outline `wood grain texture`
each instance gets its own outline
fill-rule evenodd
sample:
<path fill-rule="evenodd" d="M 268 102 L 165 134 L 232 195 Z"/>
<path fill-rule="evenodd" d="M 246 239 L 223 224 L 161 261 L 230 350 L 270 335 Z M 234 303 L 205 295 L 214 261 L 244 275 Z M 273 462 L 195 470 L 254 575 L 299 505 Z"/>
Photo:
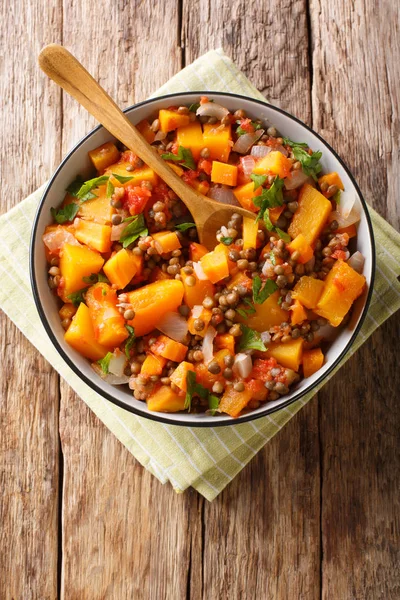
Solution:
<path fill-rule="evenodd" d="M 397 314 L 384 324 L 320 393 L 320 433 L 322 450 L 322 598 L 393 599 L 400 597 L 399 545 L 400 505 L 398 492 L 400 485 L 400 468 L 398 454 L 400 415 L 398 406 L 400 379 L 398 364 L 398 342 L 400 334 L 400 318 Z M 337 0 L 331 3 L 311 1 L 311 16 L 313 47 L 313 125 L 343 156 L 354 173 L 367 200 L 396 227 L 400 217 L 399 132 L 399 91 L 400 67 L 398 59 L 400 49 L 399 12 L 397 3 L 384 2 L 378 12 L 374 3 L 367 0 L 355 4 Z"/>
<path fill-rule="evenodd" d="M 3 600 L 25 598 L 55 599 L 57 595 L 58 522 L 58 407 L 59 401 L 58 376 L 23 336 L 4 315 L 0 313 L 0 353 L 1 357 L 0 402 L 0 596 Z M 0 50 L 2 73 L 0 80 L 0 96 L 3 104 L 0 116 L 1 180 L 0 213 L 5 212 L 40 185 L 60 161 L 59 137 L 60 131 L 60 92 L 48 86 L 40 75 L 34 58 L 44 43 L 60 39 L 61 16 L 59 2 L 39 2 L 0 4 L 0 21 L 1 25 Z M 28 34 L 25 26 L 29 22 Z"/>

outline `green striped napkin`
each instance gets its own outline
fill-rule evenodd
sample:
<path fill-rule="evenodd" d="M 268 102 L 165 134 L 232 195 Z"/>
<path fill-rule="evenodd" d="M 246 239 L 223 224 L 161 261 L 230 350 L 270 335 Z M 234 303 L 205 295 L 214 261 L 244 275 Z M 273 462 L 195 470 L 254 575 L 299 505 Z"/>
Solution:
<path fill-rule="evenodd" d="M 306 404 L 319 388 L 290 406 L 271 415 L 249 423 L 212 429 L 184 428 L 153 422 L 127 412 L 104 399 L 94 392 L 75 375 L 54 349 L 38 317 L 30 288 L 28 262 L 30 237 L 32 221 L 44 186 L 0 218 L 0 271 L 2 275 L 2 284 L 0 288 L 0 305 L 8 316 L 114 434 L 140 462 L 144 466 L 163 483 L 170 482 L 178 493 L 192 486 L 211 502 L 263 446 Z M 400 272 L 400 235 L 370 208 L 377 246 L 377 273 L 373 297 L 367 317 L 347 360 L 378 326 L 400 307 L 400 284 L 397 279 Z M 221 50 L 209 52 L 176 75 L 158 91 L 156 95 L 182 91 L 201 90 L 234 92 L 266 101 Z"/>

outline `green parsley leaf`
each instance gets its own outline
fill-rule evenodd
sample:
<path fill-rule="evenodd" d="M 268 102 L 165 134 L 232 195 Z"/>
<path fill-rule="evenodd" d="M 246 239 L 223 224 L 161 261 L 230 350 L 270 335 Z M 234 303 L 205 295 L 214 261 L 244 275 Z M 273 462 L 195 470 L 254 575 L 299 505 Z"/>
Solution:
<path fill-rule="evenodd" d="M 232 237 L 226 237 L 222 236 L 219 241 L 228 246 L 234 242 L 232 241 L 234 241 Z"/>
<path fill-rule="evenodd" d="M 242 128 L 240 125 L 241 121 L 237 119 L 236 123 L 240 126 L 236 129 L 236 134 L 239 136 L 243 135 L 249 132 Z M 262 128 L 262 125 L 259 123 L 254 122 L 256 121 L 251 121 L 251 125 L 253 126 L 254 130 L 255 131 L 256 131 Z"/>
<path fill-rule="evenodd" d="M 87 181 L 83 184 L 77 193 L 77 196 L 82 202 L 98 197 L 90 191 L 95 188 L 96 188 L 105 183 L 109 181 L 109 176 L 102 175 L 104 176 L 97 177 Z"/>
<path fill-rule="evenodd" d="M 161 157 L 165 160 L 170 160 L 179 162 L 181 166 L 189 169 L 196 170 L 196 164 L 193 157 L 191 150 L 179 145 L 177 154 L 170 152 L 162 154 Z"/>
<path fill-rule="evenodd" d="M 270 218 L 269 213 L 269 209 L 266 209 L 263 217 L 265 225 L 268 231 L 274 231 L 274 227 Z"/>
<path fill-rule="evenodd" d="M 144 217 L 142 213 L 133 217 L 132 221 L 131 218 L 125 219 L 130 221 L 126 228 L 124 229 L 122 233 L 119 241 L 123 244 L 123 248 L 127 247 L 135 241 L 138 237 L 142 237 L 148 235 L 148 230 L 145 224 Z"/>
<path fill-rule="evenodd" d="M 100 366 L 104 374 L 108 374 L 109 372 L 109 367 L 110 361 L 113 356 L 113 354 L 112 352 L 108 352 L 103 359 L 97 361 L 97 362 Z"/>
<path fill-rule="evenodd" d="M 338 190 L 334 195 L 332 198 L 332 200 L 336 202 L 337 205 L 340 205 L 341 196 L 342 192 L 339 188 Z"/>
<path fill-rule="evenodd" d="M 79 204 L 73 203 L 66 205 L 58 211 L 51 207 L 51 214 L 53 218 L 57 223 L 61 224 L 66 222 L 73 221 L 79 210 Z"/>
<path fill-rule="evenodd" d="M 107 290 L 103 288 L 102 291 L 102 296 L 104 296 L 104 298 L 107 294 Z"/>
<path fill-rule="evenodd" d="M 175 229 L 179 230 L 179 231 L 183 232 L 194 227 L 196 227 L 195 223 L 191 223 L 189 222 L 187 223 L 183 223 L 175 225 Z"/>
<path fill-rule="evenodd" d="M 237 308 L 236 310 L 242 317 L 246 318 L 251 315 L 257 312 L 252 302 L 247 298 L 244 298 L 242 302 L 242 308 Z M 246 308 L 243 307 L 243 304 L 245 304 Z"/>
<path fill-rule="evenodd" d="M 85 299 L 84 295 L 87 290 L 87 288 L 83 288 L 83 289 L 76 291 L 66 297 L 71 301 L 73 305 L 79 307 L 80 303 L 85 303 Z"/>
<path fill-rule="evenodd" d="M 269 208 L 274 208 L 283 204 L 283 196 L 282 189 L 285 181 L 278 176 L 276 176 L 270 188 L 268 189 L 263 188 L 261 195 L 254 197 L 252 200 L 255 205 L 260 208 L 256 221 L 257 221 L 263 218 L 269 230 L 269 222 L 272 225 L 269 218 L 269 213 L 266 220 L 265 216 L 266 212 Z"/>
<path fill-rule="evenodd" d="M 219 405 L 219 399 L 216 395 L 209 394 L 208 399 L 209 406 L 209 410 L 208 412 L 213 416 L 214 416 L 218 409 Z"/>
<path fill-rule="evenodd" d="M 258 189 L 260 186 L 264 186 L 263 185 L 267 179 L 267 176 L 264 175 L 252 174 L 251 173 L 250 177 L 254 183 L 254 190 Z"/>
<path fill-rule="evenodd" d="M 275 253 L 271 252 L 269 255 L 270 260 L 272 265 L 275 266 L 276 266 L 276 257 Z"/>
<path fill-rule="evenodd" d="M 301 163 L 303 172 L 312 177 L 316 182 L 318 173 L 323 169 L 319 161 L 322 156 L 322 151 L 313 152 L 310 156 L 303 148 L 297 147 L 293 147 L 293 154 L 295 159 Z"/>
<path fill-rule="evenodd" d="M 240 339 L 239 350 L 244 350 L 253 349 L 262 351 L 266 351 L 267 349 L 263 343 L 261 338 L 261 334 L 241 323 L 242 335 Z"/>
<path fill-rule="evenodd" d="M 278 288 L 277 284 L 273 280 L 269 279 L 266 280 L 264 287 L 262 287 L 262 281 L 260 277 L 256 276 L 253 280 L 253 299 L 255 303 L 259 304 L 263 304 Z"/>
<path fill-rule="evenodd" d="M 278 299 L 278 305 L 281 305 L 283 301 L 283 296 L 280 296 Z"/>
<path fill-rule="evenodd" d="M 192 397 L 196 394 L 202 398 L 206 400 L 209 396 L 209 391 L 200 384 L 196 382 L 196 373 L 193 371 L 188 371 L 186 376 L 187 386 L 187 392 L 186 392 L 184 408 L 190 412 L 191 408 Z"/>
<path fill-rule="evenodd" d="M 112 176 L 119 181 L 119 183 L 123 184 L 128 182 L 132 180 L 133 178 L 133 176 L 123 176 L 113 173 L 112 172 Z"/>
<path fill-rule="evenodd" d="M 194 103 L 190 105 L 189 110 L 191 112 L 196 112 L 199 107 L 200 107 L 200 103 Z"/>
<path fill-rule="evenodd" d="M 107 183 L 106 193 L 106 197 L 109 198 L 111 198 L 114 192 L 115 188 L 115 187 L 111 181 L 110 178 Z"/>
<path fill-rule="evenodd" d="M 70 195 L 74 197 L 78 197 L 77 195 L 83 183 L 83 179 L 79 174 L 74 181 L 66 188 L 66 190 Z"/>
<path fill-rule="evenodd" d="M 89 276 L 81 278 L 85 283 L 92 284 L 94 284 L 98 282 L 106 283 L 110 283 L 106 276 L 100 273 L 93 273 Z"/>
<path fill-rule="evenodd" d="M 134 329 L 133 327 L 129 325 L 125 325 L 125 327 L 129 333 L 129 337 L 127 339 L 125 343 L 125 353 L 128 359 L 130 359 L 130 351 L 134 343 L 136 338 Z"/>
<path fill-rule="evenodd" d="M 291 236 L 279 228 L 275 226 L 275 230 L 278 235 L 281 239 L 285 241 L 285 243 L 290 243 L 291 241 Z"/>
<path fill-rule="evenodd" d="M 308 148 L 308 144 L 307 143 L 295 142 L 286 137 L 282 137 L 284 146 L 285 145 L 288 145 L 293 148 L 296 147 L 304 148 Z"/>

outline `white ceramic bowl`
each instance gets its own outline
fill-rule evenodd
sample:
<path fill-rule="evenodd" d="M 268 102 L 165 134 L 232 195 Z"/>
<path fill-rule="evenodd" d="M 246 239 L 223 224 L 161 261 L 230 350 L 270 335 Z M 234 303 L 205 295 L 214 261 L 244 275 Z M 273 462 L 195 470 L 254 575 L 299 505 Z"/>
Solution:
<path fill-rule="evenodd" d="M 112 386 L 106 383 L 92 370 L 89 361 L 72 349 L 64 340 L 64 331 L 59 320 L 57 299 L 48 287 L 46 261 L 42 235 L 45 229 L 51 222 L 50 207 L 56 207 L 62 202 L 66 187 L 80 174 L 87 178 L 93 171 L 87 152 L 114 138 L 100 125 L 87 135 L 73 148 L 60 165 L 49 182 L 39 205 L 34 223 L 31 241 L 31 279 L 34 297 L 43 324 L 54 346 L 72 369 L 94 390 L 110 401 L 143 417 L 176 425 L 201 426 L 225 426 L 255 419 L 273 412 L 292 403 L 311 391 L 330 373 L 349 350 L 366 315 L 372 291 L 375 265 L 375 254 L 372 228 L 365 202 L 353 177 L 343 162 L 328 144 L 317 134 L 293 116 L 273 106 L 241 96 L 214 92 L 193 92 L 164 96 L 135 105 L 125 111 L 129 119 L 135 124 L 147 117 L 155 115 L 159 109 L 174 105 L 191 105 L 203 94 L 225 106 L 232 112 L 243 108 L 251 118 L 260 118 L 269 126 L 274 125 L 279 133 L 297 141 L 307 142 L 314 151 L 323 150 L 322 162 L 324 172 L 338 171 L 346 189 L 355 193 L 361 201 L 362 212 L 355 249 L 359 250 L 365 257 L 364 274 L 368 283 L 365 292 L 355 303 L 350 322 L 340 333 L 326 354 L 326 363 L 318 372 L 294 386 L 289 394 L 276 401 L 263 404 L 258 408 L 234 419 L 226 415 L 210 416 L 203 414 L 176 413 L 172 414 L 149 412 L 145 402 L 135 399 L 127 386 Z"/>

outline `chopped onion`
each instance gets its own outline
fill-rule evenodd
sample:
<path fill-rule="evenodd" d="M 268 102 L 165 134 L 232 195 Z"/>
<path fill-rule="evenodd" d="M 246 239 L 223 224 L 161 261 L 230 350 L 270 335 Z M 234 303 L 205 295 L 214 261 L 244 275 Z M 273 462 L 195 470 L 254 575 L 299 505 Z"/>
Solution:
<path fill-rule="evenodd" d="M 127 226 L 129 224 L 127 223 L 122 223 L 118 225 L 112 225 L 111 230 L 111 241 L 119 241 L 123 232 Z"/>
<path fill-rule="evenodd" d="M 213 352 L 213 343 L 214 339 L 217 333 L 213 326 L 209 326 L 203 340 L 202 348 L 204 363 L 207 364 L 212 360 L 214 355 Z"/>
<path fill-rule="evenodd" d="M 260 139 L 260 138 L 264 133 L 264 129 L 260 129 L 256 131 L 239 136 L 232 149 L 235 152 L 242 154 L 246 154 L 250 149 L 253 144 Z"/>
<path fill-rule="evenodd" d="M 270 146 L 262 145 L 254 145 L 251 149 L 251 155 L 256 158 L 262 158 L 268 154 L 273 150 Z"/>
<path fill-rule="evenodd" d="M 203 306 L 201 305 L 194 305 L 191 312 L 191 317 L 194 319 L 199 319 L 203 311 Z"/>
<path fill-rule="evenodd" d="M 115 349 L 114 353 L 110 360 L 108 369 L 110 373 L 116 376 L 120 377 L 124 375 L 124 371 L 127 364 L 127 358 L 125 354 L 118 349 Z"/>
<path fill-rule="evenodd" d="M 115 375 L 111 373 L 105 374 L 97 363 L 92 363 L 92 368 L 101 378 L 103 380 L 111 385 L 124 385 L 129 383 L 130 377 L 123 374 L 120 376 Z"/>
<path fill-rule="evenodd" d="M 347 264 L 353 268 L 356 272 L 362 274 L 365 261 L 365 260 L 364 256 L 358 251 L 357 251 L 347 260 Z"/>
<path fill-rule="evenodd" d="M 223 236 L 228 237 L 228 230 L 226 226 L 222 225 L 220 229 L 221 232 Z"/>
<path fill-rule="evenodd" d="M 186 319 L 176 312 L 168 312 L 164 314 L 161 320 L 158 324 L 157 327 L 160 331 L 172 339 L 178 342 L 182 342 L 187 334 L 188 329 L 188 325 Z"/>
<path fill-rule="evenodd" d="M 297 169 L 290 172 L 289 176 L 285 178 L 285 182 L 284 187 L 288 190 L 292 190 L 297 188 L 304 184 L 310 177 L 301 170 L 303 169 Z"/>
<path fill-rule="evenodd" d="M 265 331 L 260 334 L 262 342 L 265 344 L 267 344 L 271 342 L 271 336 L 269 332 L 267 331 Z"/>
<path fill-rule="evenodd" d="M 203 269 L 200 263 L 201 262 L 194 262 L 193 264 L 193 268 L 196 276 L 199 280 L 204 281 L 208 280 L 208 278 Z"/>
<path fill-rule="evenodd" d="M 273 148 L 273 151 L 277 151 L 281 153 L 286 157 L 288 156 L 288 152 L 287 151 L 282 145 L 278 145 Z"/>
<path fill-rule="evenodd" d="M 353 209 L 347 218 L 344 218 L 340 212 L 336 211 L 331 211 L 329 218 L 329 222 L 336 220 L 340 229 L 349 226 L 356 223 L 360 220 L 360 215 L 356 209 Z"/>
<path fill-rule="evenodd" d="M 274 267 L 269 259 L 267 259 L 264 264 L 262 268 L 262 274 L 268 278 L 273 276 L 274 274 Z"/>
<path fill-rule="evenodd" d="M 197 110 L 196 113 L 197 116 L 203 116 L 214 117 L 219 120 L 223 120 L 222 119 L 229 114 L 229 110 L 221 105 L 217 103 L 213 102 L 206 102 L 208 103 L 201 104 Z"/>
<path fill-rule="evenodd" d="M 328 323 L 325 323 L 327 324 L 321 326 L 318 330 L 318 337 L 322 337 L 323 340 L 329 341 L 333 341 L 337 335 L 339 329 L 334 327 Z"/>
<path fill-rule="evenodd" d="M 238 353 L 235 358 L 233 368 L 234 372 L 238 374 L 242 378 L 246 378 L 250 375 L 252 368 L 252 361 L 251 356 L 243 353 Z"/>
<path fill-rule="evenodd" d="M 252 172 L 255 166 L 256 162 L 253 155 L 247 155 L 240 158 L 240 162 L 243 170 L 243 173 L 247 176 L 249 176 Z"/>
<path fill-rule="evenodd" d="M 81 245 L 76 239 L 73 234 L 68 231 L 63 227 L 59 226 L 54 230 L 44 234 L 42 238 L 44 243 L 49 250 L 49 251 L 56 255 L 60 250 L 64 243 L 72 245 L 80 246 Z"/>
<path fill-rule="evenodd" d="M 340 195 L 340 200 L 337 206 L 337 211 L 341 214 L 344 219 L 348 219 L 351 214 L 360 214 L 361 210 L 360 203 L 359 199 L 353 191 L 342 191 Z"/>
<path fill-rule="evenodd" d="M 240 206 L 240 203 L 238 202 L 231 189 L 227 188 L 226 186 L 218 187 L 215 186 L 210 189 L 208 196 L 220 203 L 237 206 Z"/>

